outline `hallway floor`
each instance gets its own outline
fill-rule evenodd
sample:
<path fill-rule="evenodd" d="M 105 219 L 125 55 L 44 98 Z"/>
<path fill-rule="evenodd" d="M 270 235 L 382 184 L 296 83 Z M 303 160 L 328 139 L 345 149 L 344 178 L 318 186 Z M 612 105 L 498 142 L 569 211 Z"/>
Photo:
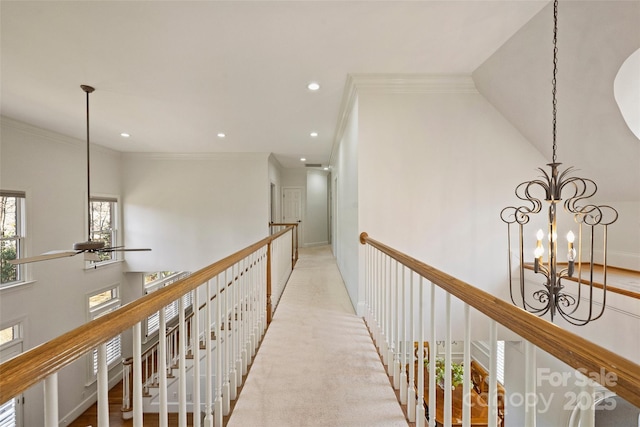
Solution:
<path fill-rule="evenodd" d="M 382 427 L 407 426 L 402 410 L 362 318 L 356 316 L 330 248 L 330 246 L 301 249 L 298 261 L 255 359 L 228 423 L 227 427 L 267 427 L 306 426 L 337 427 L 378 426 Z"/>

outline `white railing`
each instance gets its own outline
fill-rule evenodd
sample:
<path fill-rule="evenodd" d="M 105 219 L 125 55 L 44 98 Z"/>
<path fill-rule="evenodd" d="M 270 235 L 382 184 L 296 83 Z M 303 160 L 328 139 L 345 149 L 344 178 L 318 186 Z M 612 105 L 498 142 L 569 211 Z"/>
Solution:
<path fill-rule="evenodd" d="M 485 425 L 490 427 L 507 426 L 535 426 L 538 406 L 544 402 L 538 399 L 537 384 L 536 348 L 543 350 L 575 369 L 575 386 L 579 391 L 576 401 L 579 405 L 573 425 L 583 427 L 593 426 L 596 383 L 594 379 L 634 405 L 640 406 L 640 366 L 588 341 L 482 291 L 370 238 L 363 232 L 359 240 L 364 244 L 365 320 L 401 403 L 405 407 L 407 419 L 418 426 Z M 513 337 L 518 335 L 524 343 L 522 366 L 524 384 L 520 390 L 509 390 L 497 381 L 498 349 L 498 324 Z M 489 356 L 485 371 L 477 361 L 472 362 L 478 352 L 472 341 L 474 336 L 488 337 Z M 463 372 L 462 384 L 452 390 L 452 365 L 460 362 Z M 505 417 L 505 399 L 515 398 L 517 393 L 521 399 L 516 402 L 523 407 Z M 458 360 L 453 360 L 452 341 L 463 341 Z M 436 385 L 438 357 L 443 363 L 442 387 Z M 443 346 L 442 356 L 436 348 Z M 455 326 L 456 336 L 451 332 Z"/>
<path fill-rule="evenodd" d="M 187 414 L 191 413 L 193 426 L 222 426 L 223 416 L 230 413 L 231 401 L 236 399 L 238 390 L 260 343 L 275 308 L 269 301 L 279 301 L 288 275 L 283 270 L 292 265 L 292 250 L 293 228 L 289 227 L 191 275 L 20 355 L 0 365 L 0 402 L 5 402 L 37 383 L 44 385 L 44 427 L 59 427 L 57 371 L 98 348 L 98 426 L 109 426 L 108 393 L 108 368 L 106 364 L 106 342 L 129 328 L 133 331 L 133 355 L 124 368 L 124 392 L 123 407 L 132 419 L 134 426 L 144 426 L 144 397 L 156 385 L 160 426 L 167 426 L 169 412 L 177 412 L 179 426 L 187 426 Z M 167 331 L 165 307 L 178 300 L 178 323 L 152 350 L 142 353 L 142 322 L 155 313 L 159 313 L 159 331 Z M 187 313 L 183 296 L 192 293 L 196 314 Z M 177 400 L 170 403 L 168 393 L 170 380 L 175 384 Z"/>

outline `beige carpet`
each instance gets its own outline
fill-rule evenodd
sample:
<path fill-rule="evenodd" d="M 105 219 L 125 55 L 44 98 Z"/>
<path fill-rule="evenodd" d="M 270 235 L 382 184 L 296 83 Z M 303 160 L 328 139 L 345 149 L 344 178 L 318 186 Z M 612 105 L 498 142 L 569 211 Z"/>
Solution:
<path fill-rule="evenodd" d="M 257 355 L 227 427 L 334 426 L 338 427 L 363 426 L 408 426 L 362 318 L 355 315 L 334 258 L 329 247 L 301 249 L 296 266 Z"/>

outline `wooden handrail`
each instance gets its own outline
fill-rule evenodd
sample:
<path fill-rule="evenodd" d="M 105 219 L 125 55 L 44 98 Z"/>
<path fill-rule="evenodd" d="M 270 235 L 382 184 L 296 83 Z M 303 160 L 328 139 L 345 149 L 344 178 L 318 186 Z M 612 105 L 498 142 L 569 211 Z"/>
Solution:
<path fill-rule="evenodd" d="M 620 356 L 581 337 L 490 294 L 411 257 L 371 238 L 364 231 L 360 236 L 360 244 L 369 244 L 464 302 L 522 337 L 536 346 L 576 369 L 586 370 L 586 375 L 598 382 L 599 378 L 606 387 L 634 405 L 640 407 L 640 365 Z M 616 378 L 615 383 L 611 384 L 611 378 Z M 605 372 L 603 376 L 601 369 Z"/>
<path fill-rule="evenodd" d="M 618 277 L 632 277 L 635 279 L 640 279 L 640 272 L 621 268 L 608 266 L 607 269 L 608 276 L 611 283 L 611 278 Z M 630 290 L 614 286 L 608 283 L 606 287 L 607 292 L 616 293 L 631 298 L 640 299 L 640 293 Z M 534 267 L 533 263 L 525 263 L 523 268 L 534 271 Z M 603 284 L 598 282 L 594 281 L 593 286 L 600 289 L 604 288 Z M 575 277 L 565 277 L 564 279 L 578 283 L 579 279 Z M 603 267 L 594 263 L 594 269 L 599 272 Z M 589 282 L 586 278 L 579 281 L 583 285 L 589 285 Z M 587 269 L 589 264 L 583 264 L 584 268 Z M 559 266 L 562 263 L 558 263 Z"/>
<path fill-rule="evenodd" d="M 299 257 L 298 250 L 299 246 L 299 242 L 298 227 L 300 224 L 299 222 L 289 223 L 277 223 L 271 222 L 268 226 L 284 226 L 288 227 L 291 226 L 295 227 L 295 244 L 292 240 L 292 256 L 293 256 L 292 260 L 294 267 Z"/>
<path fill-rule="evenodd" d="M 275 234 L 271 235 L 172 284 L 149 294 L 114 311 L 98 318 L 49 341 L 31 349 L 5 362 L 0 365 L 0 404 L 19 394 L 78 359 L 88 352 L 126 330 L 221 273 L 236 263 L 293 229 L 293 227 L 288 227 Z"/>

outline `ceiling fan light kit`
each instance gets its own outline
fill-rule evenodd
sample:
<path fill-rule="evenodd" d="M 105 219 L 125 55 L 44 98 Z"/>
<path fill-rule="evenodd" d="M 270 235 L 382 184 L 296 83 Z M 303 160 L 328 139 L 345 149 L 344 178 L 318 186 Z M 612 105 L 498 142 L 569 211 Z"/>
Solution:
<path fill-rule="evenodd" d="M 66 250 L 55 250 L 31 257 L 9 260 L 9 263 L 15 265 L 74 256 L 84 252 L 84 260 L 98 262 L 102 260 L 98 253 L 136 251 L 151 251 L 147 248 L 139 249 L 127 249 L 121 246 L 113 247 L 106 247 L 105 241 L 99 240 L 91 240 L 91 236 L 92 232 L 91 227 L 92 221 L 91 198 L 90 165 L 90 137 L 89 114 L 89 94 L 95 91 L 94 87 L 87 85 L 80 85 L 81 89 L 86 93 L 86 128 L 87 132 L 86 139 L 86 150 L 87 198 L 87 215 L 88 225 L 87 229 L 88 233 L 88 241 L 74 243 L 72 251 Z"/>

